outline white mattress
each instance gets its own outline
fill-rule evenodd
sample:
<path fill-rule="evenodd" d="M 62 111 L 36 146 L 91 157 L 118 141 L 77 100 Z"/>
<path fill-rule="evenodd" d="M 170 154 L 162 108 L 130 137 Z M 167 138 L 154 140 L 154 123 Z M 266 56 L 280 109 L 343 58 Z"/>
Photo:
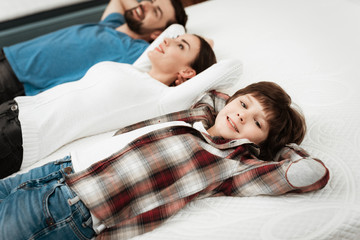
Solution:
<path fill-rule="evenodd" d="M 14 19 L 41 12 L 42 11 L 46 11 L 58 8 L 67 6 L 78 3 L 89 1 L 90 0 L 33 0 L 0 0 L 0 22 Z"/>
<path fill-rule="evenodd" d="M 210 0 L 210 1 L 186 8 L 189 15 L 188 31 L 212 38 L 215 43 L 214 47 L 219 59 L 230 57 L 238 57 L 244 63 L 243 73 L 237 88 L 262 80 L 275 81 L 285 88 L 304 112 L 308 126 L 308 133 L 302 145 L 313 155 L 323 160 L 330 170 L 331 178 L 329 184 L 322 190 L 307 194 L 289 194 L 281 197 L 211 198 L 194 202 L 157 230 L 135 239 L 180 239 L 229 240 L 233 239 L 250 240 L 293 240 L 306 239 L 323 240 L 360 240 L 360 54 L 360 0 Z"/>
<path fill-rule="evenodd" d="M 204 3 L 188 7 L 189 20 L 187 28 L 190 33 L 196 33 L 213 39 L 215 43 L 215 50 L 219 59 L 238 57 L 244 64 L 243 74 L 236 88 L 230 89 L 227 93 L 232 93 L 237 88 L 261 80 L 275 81 L 285 88 L 299 106 L 303 109 L 308 125 L 308 133 L 302 145 L 313 155 L 321 159 L 330 168 L 331 178 L 325 189 L 306 194 L 292 194 L 276 197 L 257 197 L 239 198 L 225 197 L 204 199 L 190 204 L 160 227 L 152 232 L 137 237 L 133 239 L 180 240 L 194 239 L 215 240 L 226 239 L 257 240 L 261 239 L 272 240 L 360 240 L 360 46 L 360 0 L 210 0 Z M 61 157 L 74 147 L 83 146 L 112 134 L 111 132 L 79 140 L 68 145 L 35 165 L 41 165 L 45 162 Z"/>

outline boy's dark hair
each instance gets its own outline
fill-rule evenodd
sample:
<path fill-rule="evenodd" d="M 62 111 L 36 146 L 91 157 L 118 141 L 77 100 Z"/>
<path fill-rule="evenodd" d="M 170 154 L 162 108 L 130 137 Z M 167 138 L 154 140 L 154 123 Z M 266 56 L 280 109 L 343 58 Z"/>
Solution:
<path fill-rule="evenodd" d="M 195 34 L 194 35 L 199 38 L 200 42 L 200 49 L 198 54 L 195 59 L 190 65 L 196 72 L 196 75 L 200 73 L 211 66 L 217 62 L 217 60 L 214 52 L 212 48 L 208 42 L 202 37 Z"/>
<path fill-rule="evenodd" d="M 250 94 L 259 101 L 267 115 L 266 117 L 269 125 L 269 133 L 267 139 L 261 143 L 259 145 L 261 152 L 259 158 L 265 160 L 273 160 L 279 150 L 287 144 L 292 143 L 300 144 L 304 138 L 306 131 L 306 125 L 304 117 L 302 114 L 291 106 L 291 98 L 278 84 L 271 82 L 259 82 L 250 85 L 238 91 L 226 101 L 227 103 L 241 95 Z"/>
<path fill-rule="evenodd" d="M 188 17 L 186 13 L 183 5 L 181 0 L 171 0 L 171 3 L 175 11 L 175 16 L 176 22 L 170 21 L 167 23 L 166 28 L 175 23 L 181 24 L 181 25 L 185 27 L 188 19 Z"/>

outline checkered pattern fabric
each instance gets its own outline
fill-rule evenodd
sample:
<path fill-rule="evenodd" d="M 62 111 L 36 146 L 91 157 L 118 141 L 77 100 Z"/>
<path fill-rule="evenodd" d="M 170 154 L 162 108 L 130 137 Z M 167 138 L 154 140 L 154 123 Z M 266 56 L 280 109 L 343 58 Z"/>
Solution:
<path fill-rule="evenodd" d="M 139 138 L 108 158 L 96 163 L 84 171 L 68 176 L 67 182 L 93 214 L 105 224 L 107 228 L 96 237 L 100 239 L 127 239 L 149 231 L 153 229 L 184 207 L 187 203 L 193 200 L 211 196 L 237 196 L 276 195 L 294 191 L 300 192 L 311 191 L 325 187 L 329 177 L 328 171 L 322 178 L 310 186 L 300 188 L 292 186 L 288 181 L 286 175 L 287 170 L 292 163 L 310 157 L 307 153 L 296 145 L 287 146 L 278 161 L 264 161 L 257 159 L 257 147 L 250 142 L 239 139 L 229 140 L 214 138 L 191 127 L 178 126 L 165 128 L 151 132 Z M 192 109 L 163 116 L 135 124 L 119 131 L 121 133 L 144 126 L 166 121 L 179 120 L 191 123 L 201 121 L 206 128 L 213 124 L 217 113 L 225 104 L 228 95 L 212 92 L 203 97 Z"/>

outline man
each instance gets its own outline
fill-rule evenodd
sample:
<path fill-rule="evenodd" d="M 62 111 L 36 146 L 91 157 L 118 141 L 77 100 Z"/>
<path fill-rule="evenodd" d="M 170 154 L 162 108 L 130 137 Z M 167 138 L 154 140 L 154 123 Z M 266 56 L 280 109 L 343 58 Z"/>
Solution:
<path fill-rule="evenodd" d="M 92 65 L 102 61 L 112 61 L 131 64 L 139 57 L 148 46 L 150 42 L 159 36 L 163 30 L 173 23 L 178 23 L 185 26 L 187 20 L 187 16 L 180 0 L 161 0 L 143 1 L 139 3 L 135 0 L 111 0 L 106 9 L 99 23 L 78 25 L 59 30 L 9 47 L 4 47 L 0 54 L 0 103 L 10 100 L 17 96 L 26 95 L 31 96 L 62 83 L 80 79 Z"/>

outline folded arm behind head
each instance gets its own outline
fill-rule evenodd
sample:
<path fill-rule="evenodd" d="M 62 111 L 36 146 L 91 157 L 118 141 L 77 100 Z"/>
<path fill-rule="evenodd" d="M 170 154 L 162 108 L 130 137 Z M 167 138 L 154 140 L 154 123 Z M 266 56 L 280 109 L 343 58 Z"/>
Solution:
<path fill-rule="evenodd" d="M 155 17 L 158 22 L 158 26 L 150 28 L 146 31 L 149 35 L 149 30 L 153 31 L 153 40 L 163 31 L 172 24 L 177 23 L 185 27 L 188 18 L 181 0 L 145 0 L 140 3 L 135 0 L 110 0 L 102 16 L 101 20 L 103 20 L 112 13 L 119 13 L 125 16 L 127 24 L 130 24 L 130 20 L 126 15 L 137 7 L 141 5 L 142 6 L 141 11 L 146 15 L 149 13 L 155 13 L 156 11 Z M 146 16 L 142 16 L 145 18 L 140 21 L 136 23 L 140 28 L 144 23 L 146 26 Z M 134 29 L 134 23 L 131 23 L 130 29 L 139 34 L 138 30 Z M 157 18 L 162 15 L 166 16 L 165 19 Z M 153 21 L 150 25 L 154 25 Z M 168 14 L 172 12 L 172 14 Z"/>
<path fill-rule="evenodd" d="M 117 12 L 123 15 L 125 11 L 125 10 L 130 9 L 136 7 L 139 3 L 138 4 L 137 0 L 110 0 L 101 18 L 101 20 L 105 19 L 109 14 Z"/>
<path fill-rule="evenodd" d="M 211 39 L 206 39 L 198 35 L 194 34 L 200 41 L 200 49 L 196 57 L 192 63 L 191 62 L 190 67 L 195 71 L 195 75 L 191 76 L 190 78 L 200 73 L 211 66 L 217 62 L 217 60 L 214 52 L 212 48 L 213 42 Z M 178 74 L 178 78 L 175 81 L 173 85 L 177 86 L 184 82 L 190 79 L 180 74 Z"/>

